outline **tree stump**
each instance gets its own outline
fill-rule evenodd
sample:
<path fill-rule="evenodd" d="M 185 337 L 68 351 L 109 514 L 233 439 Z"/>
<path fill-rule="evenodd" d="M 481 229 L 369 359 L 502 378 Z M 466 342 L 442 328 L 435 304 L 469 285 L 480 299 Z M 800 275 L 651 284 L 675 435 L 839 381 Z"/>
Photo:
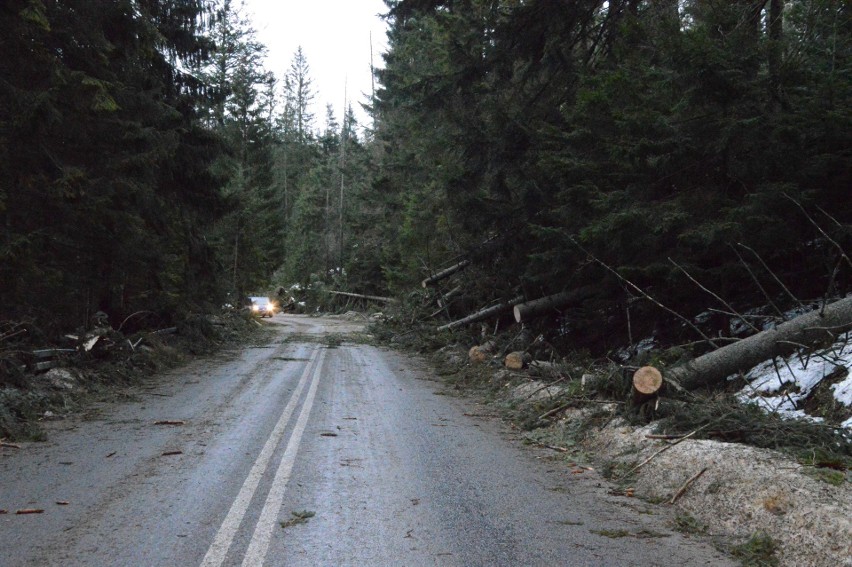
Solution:
<path fill-rule="evenodd" d="M 633 387 L 633 401 L 634 405 L 638 405 L 659 394 L 662 388 L 664 382 L 660 371 L 651 366 L 645 366 L 638 369 L 634 374 L 632 379 Z"/>

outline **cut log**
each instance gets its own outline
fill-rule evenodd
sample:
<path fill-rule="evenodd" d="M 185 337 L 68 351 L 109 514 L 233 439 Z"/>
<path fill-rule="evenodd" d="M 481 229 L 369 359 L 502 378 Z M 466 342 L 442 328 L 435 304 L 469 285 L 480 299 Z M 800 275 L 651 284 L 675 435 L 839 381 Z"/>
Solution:
<path fill-rule="evenodd" d="M 510 310 L 515 305 L 523 301 L 522 297 L 518 296 L 506 302 L 502 302 L 474 313 L 464 318 L 438 327 L 437 331 L 450 330 L 468 324 L 484 320 L 501 314 Z"/>
<path fill-rule="evenodd" d="M 440 281 L 462 270 L 471 264 L 470 260 L 464 260 L 439 272 L 427 278 L 422 281 L 422 287 L 425 288 L 435 284 Z"/>
<path fill-rule="evenodd" d="M 395 303 L 399 301 L 394 298 L 378 296 L 358 294 L 354 293 L 338 291 L 328 291 L 330 294 L 356 298 L 379 302 L 388 303 Z"/>
<path fill-rule="evenodd" d="M 659 370 L 651 366 L 644 366 L 635 371 L 632 378 L 633 390 L 632 403 L 634 406 L 639 405 L 659 394 L 664 383 L 662 375 Z"/>
<path fill-rule="evenodd" d="M 469 358 L 471 362 L 478 364 L 484 363 L 486 361 L 491 357 L 495 346 L 493 342 L 490 341 L 481 345 L 473 346 L 469 351 Z"/>
<path fill-rule="evenodd" d="M 451 290 L 438 299 L 438 306 L 443 309 L 449 305 L 451 299 L 459 294 L 462 290 L 461 286 L 457 286 Z"/>
<path fill-rule="evenodd" d="M 524 368 L 529 358 L 527 353 L 520 351 L 512 352 L 506 355 L 504 362 L 504 366 L 508 369 L 513 370 L 520 370 Z"/>
<path fill-rule="evenodd" d="M 592 295 L 593 289 L 589 287 L 584 287 L 577 289 L 568 291 L 548 296 L 516 305 L 514 307 L 514 315 L 516 322 L 520 323 L 549 313 L 555 310 L 583 300 Z"/>
<path fill-rule="evenodd" d="M 797 345 L 809 345 L 828 340 L 833 341 L 836 336 L 852 329 L 852 297 L 848 297 L 826 306 L 824 310 L 816 310 L 799 316 L 778 326 L 722 347 L 666 372 L 665 380 L 676 386 L 691 390 L 701 387 L 712 387 L 724 381 L 728 376 L 749 370 L 756 365 L 777 356 L 782 356 L 794 351 Z"/>
<path fill-rule="evenodd" d="M 645 366 L 637 369 L 633 376 L 633 388 L 639 394 L 646 396 L 654 395 L 661 389 L 663 382 L 662 375 L 659 370 L 651 366 Z"/>

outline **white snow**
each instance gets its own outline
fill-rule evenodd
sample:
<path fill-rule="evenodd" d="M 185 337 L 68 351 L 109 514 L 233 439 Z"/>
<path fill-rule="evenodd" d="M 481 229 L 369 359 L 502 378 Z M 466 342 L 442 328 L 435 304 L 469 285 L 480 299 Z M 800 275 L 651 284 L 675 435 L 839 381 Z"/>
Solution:
<path fill-rule="evenodd" d="M 835 399 L 846 406 L 852 406 L 852 374 L 848 373 L 852 366 L 852 345 L 847 334 L 829 348 L 808 354 L 794 354 L 786 358 L 779 357 L 756 366 L 744 376 L 749 383 L 736 395 L 742 402 L 755 404 L 770 412 L 776 412 L 786 417 L 811 419 L 817 421 L 823 420 L 809 416 L 800 408 L 814 388 L 827 376 L 837 376 L 839 371 L 847 374 L 844 380 L 831 386 Z M 852 428 L 852 418 L 843 422 L 843 427 Z"/>

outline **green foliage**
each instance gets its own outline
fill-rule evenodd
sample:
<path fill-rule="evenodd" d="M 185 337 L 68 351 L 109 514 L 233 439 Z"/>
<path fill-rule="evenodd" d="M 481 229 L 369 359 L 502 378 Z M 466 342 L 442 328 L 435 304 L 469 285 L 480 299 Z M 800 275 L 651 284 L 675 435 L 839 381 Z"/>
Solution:
<path fill-rule="evenodd" d="M 779 561 L 776 555 L 777 545 L 771 537 L 765 533 L 760 532 L 753 535 L 748 541 L 733 547 L 730 553 L 736 558 L 740 560 L 745 567 L 773 567 L 778 565 Z"/>
<path fill-rule="evenodd" d="M 705 310 L 710 299 L 668 261 L 671 257 L 703 283 L 737 304 L 765 301 L 751 274 L 773 295 L 781 291 L 762 263 L 803 298 L 823 295 L 839 254 L 818 243 L 823 237 L 788 196 L 799 202 L 840 245 L 849 248 L 852 213 L 846 193 L 850 184 L 849 133 L 852 129 L 849 5 L 836 1 L 768 3 L 757 13 L 748 3 L 698 2 L 677 2 L 495 2 L 483 0 L 420 2 L 390 2 L 390 44 L 378 94 L 376 136 L 382 143 L 383 186 L 391 199 L 395 224 L 385 228 L 400 248 L 383 268 L 400 285 L 418 281 L 423 269 L 448 264 L 496 235 L 506 243 L 479 263 L 488 281 L 477 301 L 485 304 L 499 289 L 522 289 L 532 297 L 588 285 L 600 286 L 594 322 L 572 320 L 577 330 L 597 325 L 601 333 L 575 333 L 573 345 L 605 350 L 604 336 L 626 343 L 624 317 L 601 321 L 600 312 L 623 312 L 624 287 L 573 244 L 572 240 L 682 314 L 693 315 Z M 657 311 L 634 334 L 672 325 Z M 848 290 L 852 276 L 845 265 L 834 278 L 835 290 Z M 741 261 L 731 247 L 743 242 L 756 251 Z M 769 9 L 781 10 L 780 17 L 768 18 Z"/>

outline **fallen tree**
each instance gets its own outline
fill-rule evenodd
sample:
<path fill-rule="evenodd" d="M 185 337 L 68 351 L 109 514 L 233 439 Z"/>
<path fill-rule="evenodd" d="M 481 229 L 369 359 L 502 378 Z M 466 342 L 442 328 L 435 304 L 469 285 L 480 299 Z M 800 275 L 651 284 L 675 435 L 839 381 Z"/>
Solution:
<path fill-rule="evenodd" d="M 553 311 L 571 304 L 579 302 L 591 296 L 593 289 L 589 287 L 583 287 L 581 288 L 572 290 L 540 298 L 535 300 L 524 302 L 514 306 L 514 315 L 516 322 L 521 323 L 529 320 L 549 313 Z"/>
<path fill-rule="evenodd" d="M 666 381 L 677 387 L 689 390 L 717 385 L 733 374 L 746 371 L 763 361 L 788 354 L 803 346 L 812 346 L 822 341 L 833 341 L 837 335 L 852 329 L 852 297 L 848 297 L 826 306 L 799 316 L 774 328 L 766 330 L 698 357 L 687 363 L 673 368 L 664 373 Z"/>
<path fill-rule="evenodd" d="M 523 301 L 523 297 L 519 296 L 509 300 L 478 311 L 462 319 L 448 323 L 437 328 L 438 331 L 449 330 L 468 324 L 484 320 L 498 315 L 509 310 L 515 305 Z"/>
<path fill-rule="evenodd" d="M 424 289 L 436 283 L 462 270 L 472 263 L 468 260 L 464 260 L 439 272 L 423 280 L 421 284 Z"/>
<path fill-rule="evenodd" d="M 376 296 L 359 294 L 347 292 L 337 291 L 328 291 L 330 294 L 362 299 L 386 303 L 395 303 L 399 301 L 395 298 Z"/>

